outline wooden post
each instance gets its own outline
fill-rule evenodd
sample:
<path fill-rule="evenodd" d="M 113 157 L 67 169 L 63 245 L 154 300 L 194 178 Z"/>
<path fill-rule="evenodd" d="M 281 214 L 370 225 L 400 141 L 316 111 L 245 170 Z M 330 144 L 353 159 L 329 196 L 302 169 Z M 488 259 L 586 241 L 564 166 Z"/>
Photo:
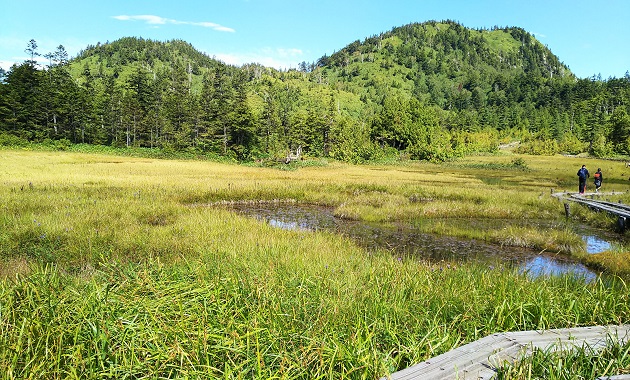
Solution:
<path fill-rule="evenodd" d="M 617 221 L 617 225 L 619 229 L 620 232 L 624 232 L 626 228 L 626 218 L 622 216 L 619 216 Z"/>
<path fill-rule="evenodd" d="M 569 218 L 570 216 L 570 208 L 569 203 L 564 203 L 564 206 L 566 218 Z"/>

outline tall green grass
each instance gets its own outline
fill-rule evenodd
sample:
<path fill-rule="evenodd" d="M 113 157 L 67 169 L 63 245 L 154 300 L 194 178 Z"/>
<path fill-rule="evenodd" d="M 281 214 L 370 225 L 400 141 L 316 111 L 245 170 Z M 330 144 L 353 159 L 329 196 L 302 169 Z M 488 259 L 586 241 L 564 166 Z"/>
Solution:
<path fill-rule="evenodd" d="M 0 151 L 1 168 L 0 198 L 0 379 L 65 378 L 270 378 L 303 379 L 377 378 L 494 332 L 621 323 L 630 321 L 630 294 L 626 283 L 614 276 L 589 283 L 573 276 L 533 279 L 502 267 L 423 262 L 409 257 L 393 257 L 387 252 L 367 252 L 340 236 L 322 232 L 286 231 L 211 206 L 214 202 L 287 200 L 334 205 L 371 208 L 405 221 L 430 217 L 425 208 L 453 201 L 466 204 L 459 217 L 475 212 L 473 205 L 491 205 L 494 199 L 516 215 L 529 215 L 540 190 L 491 195 L 493 188 L 482 181 L 473 181 L 475 190 L 459 191 L 448 183 L 468 182 L 470 173 L 452 172 L 449 166 L 357 167 L 334 164 L 291 172 L 194 161 L 167 161 L 69 153 Z M 438 184 L 425 184 L 436 170 L 444 171 Z M 543 198 L 543 208 L 551 213 L 554 205 Z M 369 221 L 369 212 L 359 212 L 356 217 Z"/>
<path fill-rule="evenodd" d="M 0 290 L 3 302 L 0 365 L 6 370 L 4 378 L 27 378 L 35 374 L 40 378 L 163 378 L 207 376 L 213 378 L 374 378 L 408 366 L 494 332 L 569 326 L 617 323 L 629 320 L 628 290 L 622 283 L 606 284 L 599 282 L 589 285 L 569 277 L 550 280 L 531 281 L 508 271 L 494 269 L 439 266 L 403 261 L 383 256 L 329 261 L 330 265 L 316 263 L 309 265 L 286 262 L 283 253 L 268 249 L 257 252 L 260 257 L 245 256 L 242 262 L 224 254 L 212 253 L 184 263 L 166 265 L 156 260 L 141 264 L 111 265 L 87 278 L 65 275 L 52 267 L 34 268 L 30 275 L 3 284 Z"/>

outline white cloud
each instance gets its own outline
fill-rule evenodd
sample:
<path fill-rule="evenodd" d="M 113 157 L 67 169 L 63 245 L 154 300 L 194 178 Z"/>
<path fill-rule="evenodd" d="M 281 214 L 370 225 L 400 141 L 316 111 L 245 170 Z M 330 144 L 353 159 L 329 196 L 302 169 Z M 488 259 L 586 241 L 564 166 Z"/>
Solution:
<path fill-rule="evenodd" d="M 15 64 L 19 66 L 32 58 L 29 56 L 24 56 L 16 57 L 18 56 L 14 57 L 13 56 L 13 60 L 0 60 L 0 67 L 6 71 L 7 71 Z M 41 67 L 45 67 L 49 64 L 49 60 L 42 56 L 35 56 L 34 59 L 36 65 Z"/>
<path fill-rule="evenodd" d="M 234 28 L 231 28 L 214 23 L 210 22 L 197 22 L 176 20 L 153 15 L 120 15 L 116 16 L 113 16 L 113 18 L 121 21 L 143 21 L 150 25 L 164 25 L 168 24 L 179 25 L 187 25 L 198 26 L 212 29 L 217 31 L 224 32 L 235 32 Z"/>
<path fill-rule="evenodd" d="M 20 65 L 31 59 L 31 57 L 26 55 L 22 56 L 18 56 L 12 57 L 12 60 L 4 60 L 0 61 L 0 67 L 6 70 L 10 69 L 14 65 L 12 64 Z M 48 58 L 46 58 L 42 55 L 38 56 L 35 56 L 33 60 L 34 60 L 35 64 L 41 67 L 47 66 L 50 62 Z"/>
<path fill-rule="evenodd" d="M 113 18 L 123 21 L 134 21 L 138 20 L 140 21 L 144 21 L 149 24 L 165 24 L 169 21 L 166 19 L 158 16 L 150 15 L 138 15 L 132 16 L 124 15 L 120 15 L 118 16 L 114 16 Z"/>
<path fill-rule="evenodd" d="M 18 56 L 25 55 L 24 51 L 27 46 L 29 39 L 23 39 L 15 37 L 0 36 L 0 67 L 6 70 L 10 69 L 12 65 L 16 63 L 19 64 L 25 60 Z"/>
<path fill-rule="evenodd" d="M 5 69 L 3 70 L 7 71 L 11 68 L 13 64 L 18 63 L 14 61 L 2 60 L 0 60 L 0 68 Z"/>
<path fill-rule="evenodd" d="M 208 54 L 225 63 L 238 66 L 249 63 L 257 63 L 267 67 L 272 67 L 278 69 L 286 69 L 297 68 L 298 64 L 303 60 L 303 50 L 293 48 L 289 49 L 279 48 L 275 49 L 268 48 L 256 53 L 224 53 Z"/>
<path fill-rule="evenodd" d="M 88 42 L 73 38 L 69 38 L 62 41 L 56 40 L 48 36 L 43 37 L 38 37 L 34 38 L 37 44 L 37 51 L 40 55 L 35 57 L 35 61 L 41 66 L 45 66 L 49 64 L 49 60 L 44 57 L 45 54 L 56 51 L 59 45 L 63 45 L 70 58 L 74 58 L 80 51 L 88 46 Z M 25 39 L 0 37 L 0 67 L 6 70 L 10 69 L 13 64 L 19 65 L 32 58 L 24 51 L 31 38 L 23 38 Z"/>
<path fill-rule="evenodd" d="M 302 55 L 303 53 L 301 49 L 292 48 L 288 49 L 287 49 L 280 48 L 275 50 L 277 51 L 279 56 L 284 57 L 298 57 Z"/>

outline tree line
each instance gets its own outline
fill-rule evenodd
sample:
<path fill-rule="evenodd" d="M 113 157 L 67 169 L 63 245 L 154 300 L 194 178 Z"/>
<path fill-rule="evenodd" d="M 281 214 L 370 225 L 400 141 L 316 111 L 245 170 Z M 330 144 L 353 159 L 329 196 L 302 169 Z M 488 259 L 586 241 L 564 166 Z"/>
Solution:
<path fill-rule="evenodd" d="M 454 22 L 412 24 L 356 42 L 311 64 L 303 63 L 296 69 L 280 71 L 253 64 L 234 67 L 205 56 L 183 41 L 160 42 L 130 37 L 110 43 L 90 46 L 71 61 L 62 45 L 46 55 L 47 65 L 37 64 L 38 48 L 34 39 L 27 44 L 28 60 L 0 73 L 0 134 L 30 142 L 57 141 L 125 147 L 141 147 L 212 154 L 245 160 L 281 157 L 300 146 L 308 156 L 327 157 L 355 162 L 400 155 L 415 159 L 442 160 L 475 152 L 494 152 L 501 142 L 521 140 L 521 151 L 534 154 L 577 153 L 587 151 L 597 156 L 630 155 L 630 74 L 622 78 L 575 78 L 557 58 L 523 29 L 498 27 L 492 30 L 470 30 Z"/>

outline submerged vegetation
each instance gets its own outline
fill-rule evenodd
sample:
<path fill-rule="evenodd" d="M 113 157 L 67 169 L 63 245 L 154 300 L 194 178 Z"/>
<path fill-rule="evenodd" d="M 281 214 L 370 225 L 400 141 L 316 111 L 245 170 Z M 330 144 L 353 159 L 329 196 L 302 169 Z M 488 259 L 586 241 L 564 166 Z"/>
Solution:
<path fill-rule="evenodd" d="M 0 150 L 0 355 L 1 378 L 197 378 L 377 378 L 497 331 L 508 331 L 626 323 L 630 321 L 630 294 L 623 265 L 624 250 L 604 253 L 598 265 L 614 274 L 589 282 L 571 275 L 533 279 L 502 266 L 462 265 L 446 262 L 430 262 L 418 257 L 395 257 L 386 251 L 366 251 L 344 237 L 321 231 L 282 230 L 210 205 L 225 202 L 288 201 L 334 206 L 339 217 L 415 224 L 431 232 L 525 246 L 586 260 L 583 243 L 564 226 L 563 206 L 550 193 L 577 187 L 574 172 L 583 161 L 568 157 L 478 156 L 441 164 L 409 162 L 354 166 L 332 161 L 290 170 L 193 160 L 167 160 L 96 153 L 16 150 Z M 627 202 L 622 163 L 588 160 L 589 166 L 601 166 L 608 177 L 604 190 Z M 467 218 L 504 220 L 501 228 L 458 229 L 455 221 Z M 547 219 L 558 228 L 525 228 L 518 220 Z"/>

